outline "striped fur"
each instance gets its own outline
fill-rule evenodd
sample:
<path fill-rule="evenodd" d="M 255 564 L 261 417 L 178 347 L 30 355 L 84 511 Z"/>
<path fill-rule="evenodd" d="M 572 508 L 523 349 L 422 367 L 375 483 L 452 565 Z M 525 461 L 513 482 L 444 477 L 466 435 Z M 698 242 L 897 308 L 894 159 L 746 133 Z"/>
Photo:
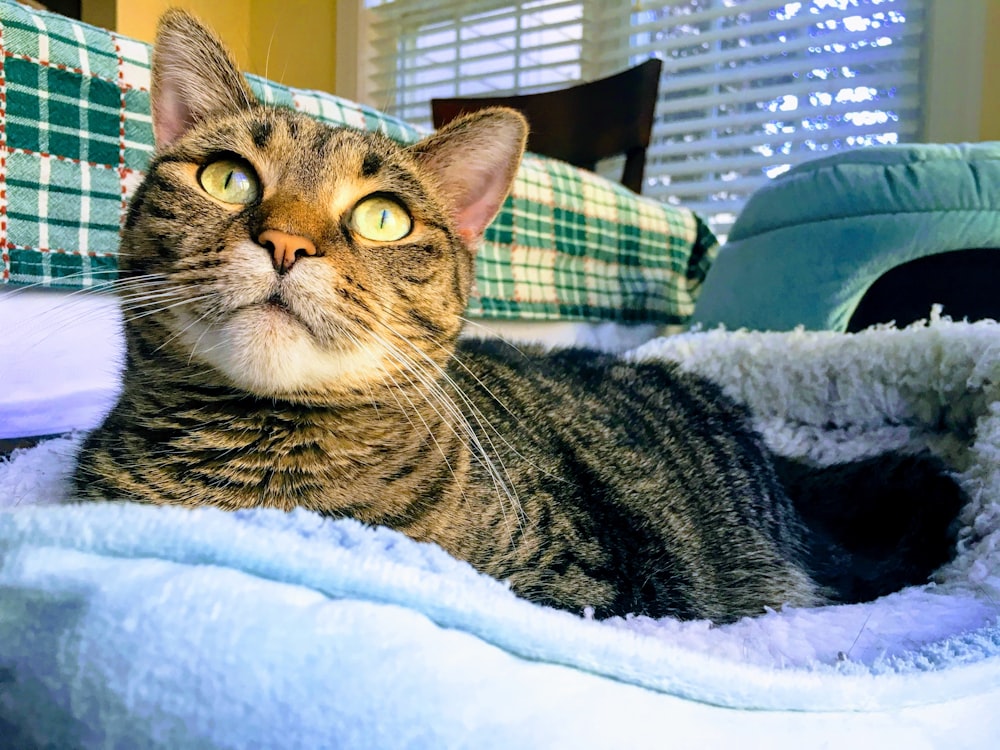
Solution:
<path fill-rule="evenodd" d="M 330 128 L 296 112 L 265 108 L 255 103 L 221 44 L 188 15 L 171 11 L 162 22 L 154 58 L 153 93 L 158 153 L 131 204 L 124 230 L 120 292 L 126 314 L 127 363 L 121 400 L 81 450 L 75 480 L 80 496 L 190 506 L 304 508 L 388 526 L 441 546 L 534 601 L 602 617 L 627 612 L 729 621 L 788 603 L 805 607 L 839 595 L 809 575 L 822 553 L 800 519 L 746 413 L 712 385 L 661 363 L 630 364 L 595 352 L 519 350 L 501 343 L 457 343 L 473 271 L 473 249 L 508 191 L 526 136 L 522 118 L 499 109 L 467 118 L 408 149 L 377 135 Z M 201 168 L 221 156 L 245 161 L 260 179 L 261 194 L 248 204 L 232 205 L 213 197 L 198 183 Z M 381 243 L 361 237 L 351 219 L 358 202 L 372 195 L 389 197 L 405 207 L 414 227 L 402 240 Z M 268 229 L 306 238 L 311 251 L 279 266 L 260 239 Z"/>

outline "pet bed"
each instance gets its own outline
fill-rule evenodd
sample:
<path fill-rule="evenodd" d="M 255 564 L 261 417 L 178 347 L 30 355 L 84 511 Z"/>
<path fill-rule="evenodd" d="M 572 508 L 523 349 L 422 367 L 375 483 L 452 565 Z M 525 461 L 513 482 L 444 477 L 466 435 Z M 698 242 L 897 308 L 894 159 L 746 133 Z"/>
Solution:
<path fill-rule="evenodd" d="M 976 276 L 995 277 L 1000 271 L 1000 143 L 989 142 L 976 144 L 911 144 L 848 150 L 796 166 L 755 192 L 741 212 L 702 287 L 693 322 L 707 328 L 719 325 L 767 330 L 790 330 L 799 325 L 816 330 L 844 331 L 865 295 L 887 274 L 920 263 L 924 275 L 951 276 L 956 256 L 971 251 L 981 254 L 969 277 L 937 285 L 915 273 L 909 286 L 914 294 L 926 283 L 936 296 L 918 302 L 916 315 L 905 319 L 876 317 L 874 322 L 906 322 L 926 315 L 931 303 L 956 300 L 955 318 L 968 314 L 963 308 L 973 294 L 986 299 L 970 307 L 986 309 L 992 319 L 999 314 L 992 288 Z M 888 300 L 885 307 L 902 312 L 915 306 L 905 283 L 894 288 L 895 304 Z M 927 263 L 943 253 L 953 257 L 940 265 Z"/>
<path fill-rule="evenodd" d="M 844 334 L 827 332 L 706 332 L 656 339 L 629 356 L 671 358 L 720 382 L 733 396 L 748 402 L 774 450 L 827 463 L 897 446 L 929 447 L 953 465 L 973 500 L 963 513 L 958 556 L 934 580 L 866 604 L 777 611 L 726 626 L 635 618 L 599 621 L 526 603 L 436 548 L 350 521 L 329 521 L 307 512 L 186 510 L 126 504 L 67 505 L 65 479 L 78 438 L 49 440 L 0 466 L 0 738 L 16 747 L 275 748 L 362 747 L 504 748 L 711 747 L 993 748 L 1000 726 L 1000 325 L 934 319 L 927 325 Z"/>

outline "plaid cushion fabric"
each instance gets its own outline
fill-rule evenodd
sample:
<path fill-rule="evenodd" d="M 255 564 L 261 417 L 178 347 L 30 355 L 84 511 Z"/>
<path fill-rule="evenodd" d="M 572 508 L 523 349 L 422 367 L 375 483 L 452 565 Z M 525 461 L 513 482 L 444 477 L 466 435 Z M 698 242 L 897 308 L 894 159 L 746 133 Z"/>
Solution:
<path fill-rule="evenodd" d="M 129 196 L 139 182 L 153 150 L 149 94 L 150 46 L 51 13 L 37 12 L 7 0 L 0 2 L 0 282 L 76 288 L 97 286 L 116 277 L 118 233 Z M 683 322 L 690 317 L 702 281 L 718 247 L 713 235 L 691 211 L 640 198 L 617 184 L 559 162 L 528 155 L 502 211 L 487 233 L 480 255 L 469 315 L 505 319 Z M 265 103 L 297 109 L 328 123 L 382 132 L 401 143 L 413 143 L 424 134 L 417 128 L 365 106 L 329 94 L 293 89 L 258 77 L 247 76 L 257 96 Z"/>
<path fill-rule="evenodd" d="M 682 323 L 692 314 L 698 290 L 718 247 L 713 234 L 692 212 L 640 197 L 618 184 L 554 160 L 527 155 L 503 210 L 488 230 L 477 262 L 476 291 L 470 305 L 470 314 L 506 319 L 651 321 Z"/>

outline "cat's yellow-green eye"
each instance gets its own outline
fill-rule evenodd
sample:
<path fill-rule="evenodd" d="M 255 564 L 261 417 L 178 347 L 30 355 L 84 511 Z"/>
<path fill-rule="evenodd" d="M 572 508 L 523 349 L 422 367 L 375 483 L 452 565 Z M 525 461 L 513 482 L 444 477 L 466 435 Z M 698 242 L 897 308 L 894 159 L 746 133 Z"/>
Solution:
<path fill-rule="evenodd" d="M 221 201 L 232 204 L 249 204 L 257 198 L 260 190 L 259 180 L 251 167 L 244 161 L 230 157 L 226 157 L 207 164 L 199 171 L 198 179 L 203 189 L 211 196 Z"/>
<path fill-rule="evenodd" d="M 359 202 L 354 209 L 351 218 L 352 229 L 363 237 L 371 241 L 390 242 L 401 239 L 410 233 L 412 226 L 411 218 L 405 209 L 392 199 L 380 196 L 371 196 Z"/>

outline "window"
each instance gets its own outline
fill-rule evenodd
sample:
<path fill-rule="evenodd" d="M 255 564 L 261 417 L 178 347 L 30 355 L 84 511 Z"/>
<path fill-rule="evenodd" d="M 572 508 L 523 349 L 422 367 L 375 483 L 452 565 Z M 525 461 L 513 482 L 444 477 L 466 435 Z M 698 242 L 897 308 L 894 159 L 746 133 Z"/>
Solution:
<path fill-rule="evenodd" d="M 430 2 L 426 0 L 368 0 L 374 10 L 370 28 L 375 44 L 371 93 L 373 100 L 387 102 L 387 112 L 419 124 L 430 126 L 429 102 L 431 98 L 497 93 L 525 93 L 570 85 L 583 78 L 583 3 L 579 0 L 485 0 Z"/>
<path fill-rule="evenodd" d="M 750 193 L 792 165 L 843 148 L 910 141 L 921 137 L 921 53 L 928 0 L 680 0 L 653 2 L 625 0 L 368 0 L 373 48 L 371 101 L 414 123 L 429 124 L 429 100 L 434 97 L 536 91 L 608 75 L 655 55 L 665 63 L 643 194 L 696 210 L 723 236 Z"/>

